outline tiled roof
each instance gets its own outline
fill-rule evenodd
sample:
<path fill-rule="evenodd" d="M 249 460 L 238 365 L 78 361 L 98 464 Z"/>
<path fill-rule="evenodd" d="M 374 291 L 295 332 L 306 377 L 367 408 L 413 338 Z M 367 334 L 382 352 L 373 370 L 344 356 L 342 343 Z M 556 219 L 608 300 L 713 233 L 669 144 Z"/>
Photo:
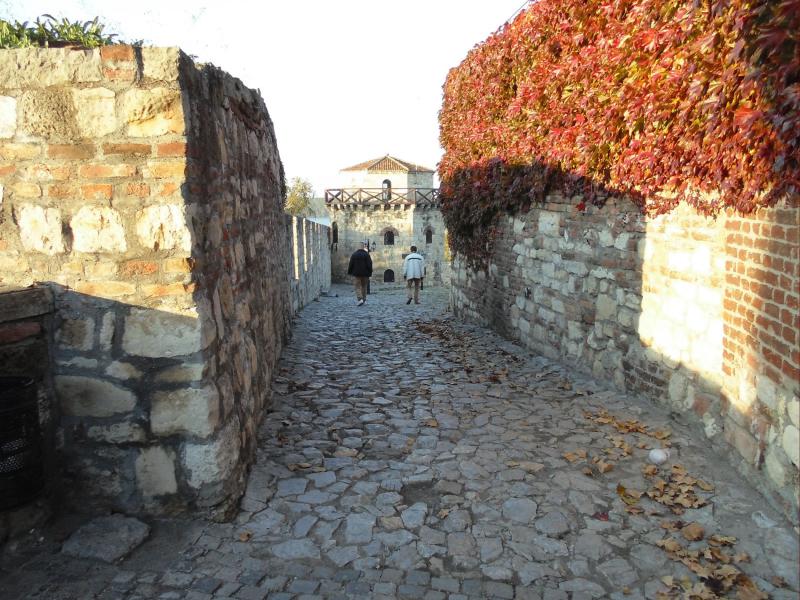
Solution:
<path fill-rule="evenodd" d="M 434 172 L 434 170 L 423 166 L 398 159 L 387 154 L 385 156 L 370 160 L 342 169 L 342 171 L 358 171 L 379 172 L 403 172 L 407 173 L 430 172 Z"/>

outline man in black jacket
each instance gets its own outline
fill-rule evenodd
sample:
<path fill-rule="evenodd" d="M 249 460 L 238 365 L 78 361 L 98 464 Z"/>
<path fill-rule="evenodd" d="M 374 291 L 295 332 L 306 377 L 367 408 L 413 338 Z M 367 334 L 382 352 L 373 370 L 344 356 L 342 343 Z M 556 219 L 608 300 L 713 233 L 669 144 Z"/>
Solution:
<path fill-rule="evenodd" d="M 373 267 L 371 258 L 367 249 L 367 244 L 362 242 L 361 247 L 352 254 L 349 263 L 348 270 L 348 274 L 354 276 L 354 284 L 358 307 L 363 305 L 366 301 L 368 281 L 372 274 Z"/>

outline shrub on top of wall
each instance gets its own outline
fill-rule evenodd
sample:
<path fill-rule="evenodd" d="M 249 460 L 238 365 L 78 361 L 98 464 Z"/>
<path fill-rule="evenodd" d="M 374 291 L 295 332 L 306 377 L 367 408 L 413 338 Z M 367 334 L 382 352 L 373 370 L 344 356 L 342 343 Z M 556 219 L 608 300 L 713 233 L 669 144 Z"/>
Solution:
<path fill-rule="evenodd" d="M 17 21 L 13 23 L 0 18 L 0 48 L 49 47 L 74 46 L 85 48 L 94 48 L 115 43 L 116 34 L 103 34 L 104 24 L 100 23 L 98 16 L 89 22 L 71 21 L 65 18 L 59 20 L 52 16 L 46 14 L 38 17 L 31 26 L 27 21 L 22 23 Z"/>
<path fill-rule="evenodd" d="M 442 207 L 449 230 L 452 249 L 479 263 L 488 251 L 494 219 L 499 212 L 521 210 L 551 190 L 582 194 L 586 201 L 599 203 L 607 193 L 630 195 L 647 213 L 665 213 L 684 199 L 708 215 L 730 205 L 745 213 L 787 197 L 796 201 L 800 180 L 800 0 L 540 0 L 476 48 L 447 76 L 440 119 L 440 137 L 445 153 L 440 165 Z"/>

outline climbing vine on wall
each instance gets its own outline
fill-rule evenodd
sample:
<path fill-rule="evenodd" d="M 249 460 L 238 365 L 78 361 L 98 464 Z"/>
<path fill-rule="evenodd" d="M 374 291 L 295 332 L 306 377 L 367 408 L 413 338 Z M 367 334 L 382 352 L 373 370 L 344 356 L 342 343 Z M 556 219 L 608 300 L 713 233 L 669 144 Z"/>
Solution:
<path fill-rule="evenodd" d="M 453 250 L 479 262 L 490 249 L 496 215 L 523 209 L 552 190 L 581 195 L 581 202 L 600 202 L 608 193 L 629 195 L 648 214 L 665 213 L 683 199 L 710 215 L 729 205 L 745 213 L 787 197 L 797 200 L 800 184 L 800 0 L 540 0 L 476 48 L 447 76 L 440 119 L 440 137 L 445 153 L 440 165 L 442 206 Z"/>

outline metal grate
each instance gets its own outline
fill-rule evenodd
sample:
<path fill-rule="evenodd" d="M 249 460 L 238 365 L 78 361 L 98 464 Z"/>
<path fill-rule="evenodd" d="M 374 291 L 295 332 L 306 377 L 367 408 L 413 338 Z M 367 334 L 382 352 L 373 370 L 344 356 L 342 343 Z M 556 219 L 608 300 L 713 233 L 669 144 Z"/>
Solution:
<path fill-rule="evenodd" d="M 41 448 L 41 438 L 36 397 L 36 389 L 33 379 L 26 377 L 0 377 L 0 510 L 11 508 L 25 503 L 40 493 L 44 483 Z"/>

